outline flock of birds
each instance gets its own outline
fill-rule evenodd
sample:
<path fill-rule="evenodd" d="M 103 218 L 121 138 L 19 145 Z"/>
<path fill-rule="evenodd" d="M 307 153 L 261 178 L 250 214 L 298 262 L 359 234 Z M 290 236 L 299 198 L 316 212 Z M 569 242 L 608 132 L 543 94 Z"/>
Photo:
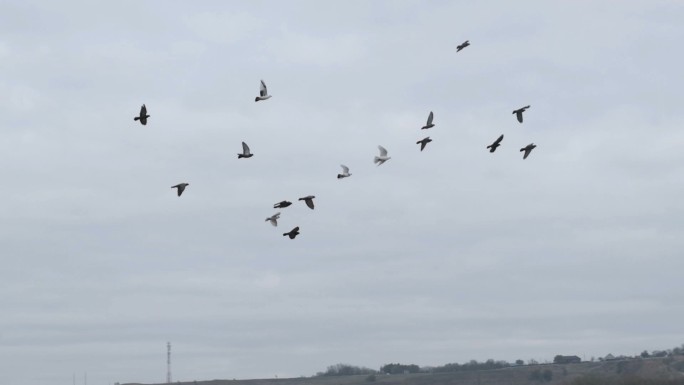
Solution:
<path fill-rule="evenodd" d="M 374 163 L 379 166 L 392 158 L 388 155 L 388 151 L 382 146 L 378 144 L 379 156 L 374 156 Z M 255 98 L 255 102 L 267 100 L 273 97 L 268 92 L 265 82 L 261 79 L 259 95 Z M 134 121 L 139 121 L 142 125 L 146 125 L 149 116 L 145 103 L 141 108 L 138 116 L 134 117 Z M 254 156 L 246 142 L 242 142 L 242 153 L 238 153 L 238 159 L 247 158 Z M 530 104 L 513 111 L 519 123 L 523 123 L 523 113 L 530 108 Z M 493 154 L 500 145 L 505 135 L 502 134 L 491 144 L 486 147 Z M 299 200 L 304 202 L 312 211 L 314 208 L 314 202 L 315 196 L 311 195 L 299 198 Z M 533 142 L 520 149 L 520 152 L 524 152 L 523 159 L 527 158 L 536 146 Z M 190 183 L 183 182 L 170 187 L 177 189 L 177 196 L 180 197 Z M 434 115 L 430 110 L 426 123 L 421 129 L 430 129 L 436 125 L 433 123 Z M 348 167 L 344 165 L 340 165 L 343 172 L 337 175 L 338 180 L 352 176 Z M 429 143 L 433 141 L 429 136 L 416 142 L 420 147 L 421 153 Z M 274 226 L 277 226 L 281 213 L 279 212 L 265 219 Z M 293 240 L 299 233 L 299 225 L 290 231 L 282 234 Z M 293 204 L 285 200 L 274 204 L 274 208 L 285 208 Z M 459 52 L 471 44 L 467 39 L 465 42 L 457 46 L 456 52 Z"/>

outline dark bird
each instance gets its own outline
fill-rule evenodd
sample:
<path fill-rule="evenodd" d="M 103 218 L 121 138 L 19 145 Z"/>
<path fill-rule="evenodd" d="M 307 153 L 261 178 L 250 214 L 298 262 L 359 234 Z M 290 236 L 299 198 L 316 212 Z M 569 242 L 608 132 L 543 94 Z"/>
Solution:
<path fill-rule="evenodd" d="M 529 144 L 523 148 L 519 149 L 522 153 L 524 150 L 524 154 L 523 159 L 526 159 L 533 149 L 537 147 L 534 143 L 530 143 L 532 144 Z"/>
<path fill-rule="evenodd" d="M 344 165 L 340 165 L 343 170 L 343 172 L 342 173 L 337 175 L 338 180 L 339 179 L 344 178 L 351 176 L 350 172 L 349 174 L 349 169 L 348 167 Z"/>
<path fill-rule="evenodd" d="M 421 146 L 420 150 L 423 151 L 423 150 L 427 144 L 428 143 L 432 141 L 429 137 L 427 137 L 421 140 L 416 142 L 416 144 L 420 144 Z"/>
<path fill-rule="evenodd" d="M 521 124 L 523 121 L 523 112 L 529 108 L 530 108 L 530 105 L 529 105 L 513 111 L 513 114 L 516 114 L 517 119 Z"/>
<path fill-rule="evenodd" d="M 294 239 L 298 234 L 299 236 L 299 227 L 296 227 L 289 232 L 284 233 L 283 236 L 289 236 L 290 239 Z"/>
<path fill-rule="evenodd" d="M 313 200 L 315 197 L 315 196 L 310 195 L 305 197 L 299 198 L 300 201 L 303 200 L 309 208 L 313 210 L 314 209 L 314 205 Z"/>
<path fill-rule="evenodd" d="M 490 145 L 485 148 L 491 149 L 489 151 L 492 153 L 494 153 L 497 147 L 501 145 L 500 144 L 504 137 L 503 133 L 499 138 Z"/>
<path fill-rule="evenodd" d="M 428 129 L 434 127 L 433 120 L 433 114 L 432 110 L 429 114 L 426 124 L 426 125 L 421 128 L 422 129 Z"/>
<path fill-rule="evenodd" d="M 147 117 L 148 118 L 151 116 L 147 114 L 147 112 L 145 104 L 143 104 L 141 108 L 139 116 L 135 117 L 134 116 L 134 121 L 140 121 L 142 125 L 146 125 L 147 121 Z"/>
<path fill-rule="evenodd" d="M 178 194 L 179 198 L 185 189 L 189 184 L 190 183 L 181 183 L 171 187 L 172 188 L 177 188 L 177 196 Z"/>
<path fill-rule="evenodd" d="M 467 40 L 461 44 L 457 46 L 457 52 L 458 52 L 470 45 L 469 41 Z"/>
<path fill-rule="evenodd" d="M 292 203 L 293 202 L 285 201 L 281 201 L 281 202 L 274 204 L 274 208 L 285 208 L 291 205 Z"/>
<path fill-rule="evenodd" d="M 263 80 L 261 80 L 260 90 L 260 94 L 259 96 L 255 98 L 255 102 L 257 102 L 261 100 L 266 100 L 272 97 L 270 96 L 272 95 L 268 95 L 267 90 L 267 88 Z"/>
<path fill-rule="evenodd" d="M 253 155 L 250 151 L 250 149 L 246 143 L 244 142 L 242 142 L 243 153 L 242 154 L 238 153 L 238 159 L 243 158 L 249 158 L 253 156 Z"/>

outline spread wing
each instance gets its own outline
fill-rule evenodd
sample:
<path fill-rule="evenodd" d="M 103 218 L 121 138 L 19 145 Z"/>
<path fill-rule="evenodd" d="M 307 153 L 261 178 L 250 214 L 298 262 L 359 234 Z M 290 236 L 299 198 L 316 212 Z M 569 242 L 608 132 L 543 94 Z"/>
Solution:
<path fill-rule="evenodd" d="M 250 149 L 246 143 L 244 142 L 242 142 L 243 154 L 245 155 L 249 155 L 250 153 Z"/>
<path fill-rule="evenodd" d="M 347 173 L 349 172 L 349 168 L 348 167 L 344 165 L 340 165 L 343 170 L 343 173 Z"/>
<path fill-rule="evenodd" d="M 140 111 L 140 116 L 144 116 L 147 115 L 147 112 L 145 104 L 143 104 Z"/>
<path fill-rule="evenodd" d="M 260 92 L 260 96 L 263 97 L 267 95 L 267 87 L 264 82 L 265 81 L 261 80 Z"/>
<path fill-rule="evenodd" d="M 380 156 L 384 157 L 387 156 L 387 150 L 383 147 L 379 145 L 378 144 L 378 148 L 380 152 Z"/>
<path fill-rule="evenodd" d="M 426 126 L 430 126 L 432 124 L 433 118 L 433 112 L 431 111 L 428 117 Z"/>
<path fill-rule="evenodd" d="M 524 154 L 523 159 L 526 159 L 531 152 L 533 148 L 527 147 L 523 150 L 525 151 Z"/>
<path fill-rule="evenodd" d="M 422 152 L 425 147 L 427 143 L 427 141 L 425 140 L 423 140 L 419 142 L 421 145 L 421 150 Z"/>
<path fill-rule="evenodd" d="M 523 122 L 523 110 L 518 110 L 516 113 L 517 120 L 521 123 Z"/>
<path fill-rule="evenodd" d="M 504 137 L 503 133 L 492 145 L 496 145 L 500 144 L 501 140 L 502 141 Z"/>
<path fill-rule="evenodd" d="M 305 199 L 305 202 L 306 204 L 310 209 L 314 209 L 314 204 L 312 199 L 310 197 L 309 199 Z"/>

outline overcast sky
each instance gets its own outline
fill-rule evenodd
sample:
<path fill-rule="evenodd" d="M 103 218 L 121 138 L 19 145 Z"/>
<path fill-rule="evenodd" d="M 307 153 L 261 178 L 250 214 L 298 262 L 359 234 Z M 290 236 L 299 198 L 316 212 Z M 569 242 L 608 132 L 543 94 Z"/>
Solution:
<path fill-rule="evenodd" d="M 683 343 L 684 145 L 683 75 L 684 5 L 681 1 L 299 1 L 201 2 L 159 1 L 16 1 L 0 2 L 0 220 L 0 385 L 67 384 L 87 371 L 89 383 L 164 382 L 166 373 L 166 341 L 172 341 L 173 380 L 306 376 L 339 362 L 376 368 L 390 362 L 436 365 L 473 359 L 552 360 L 555 354 L 576 354 L 585 358 L 669 348 Z M 276 229 L 264 220 L 280 200 L 291 200 Z M 132 120 L 144 102 L 151 116 L 146 127 Z M 255 103 L 261 78 L 267 83 L 272 99 Z M 381 144 L 393 159 L 378 167 L 372 163 Z M 255 157 L 237 160 L 241 140 L 249 144 Z M 510 112 L 530 103 L 523 125 Z M 533 141 L 538 146 L 525 161 L 518 149 Z M 183 182 L 191 183 L 180 199 L 169 186 Z M 492 155 L 485 147 L 503 133 L 502 146 Z M 338 181 L 339 164 L 350 166 L 352 177 Z M 316 195 L 313 212 L 296 198 Z M 295 241 L 281 235 L 296 225 L 302 230 Z M 415 142 L 429 135 L 433 140 L 422 153 Z M 420 131 L 431 110 L 436 127 Z M 467 39 L 472 45 L 456 54 L 456 46 Z"/>

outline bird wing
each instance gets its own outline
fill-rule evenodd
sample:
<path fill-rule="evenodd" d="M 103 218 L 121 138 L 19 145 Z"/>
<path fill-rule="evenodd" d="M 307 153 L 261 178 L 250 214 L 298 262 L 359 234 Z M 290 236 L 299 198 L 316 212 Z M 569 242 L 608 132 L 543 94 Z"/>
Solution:
<path fill-rule="evenodd" d="M 430 126 L 432 124 L 433 118 L 433 112 L 431 111 L 428 117 L 426 126 Z"/>
<path fill-rule="evenodd" d="M 523 159 L 526 159 L 531 152 L 533 148 L 527 147 L 523 150 L 525 151 L 524 154 Z"/>
<path fill-rule="evenodd" d="M 523 114 L 522 110 L 517 110 L 516 113 L 517 120 L 521 123 L 523 122 Z"/>
<path fill-rule="evenodd" d="M 244 142 L 242 142 L 243 154 L 245 155 L 249 155 L 250 153 L 250 149 L 246 143 Z"/>
<path fill-rule="evenodd" d="M 427 143 L 427 141 L 426 140 L 421 140 L 423 141 L 420 141 L 421 146 L 421 150 L 422 152 L 425 147 Z"/>
<path fill-rule="evenodd" d="M 263 80 L 261 80 L 260 92 L 260 96 L 262 97 L 267 95 L 267 88 Z"/>
<path fill-rule="evenodd" d="M 387 156 L 387 150 L 383 147 L 379 145 L 378 144 L 378 148 L 380 152 L 380 156 Z"/>
<path fill-rule="evenodd" d="M 501 140 L 502 141 L 504 137 L 503 133 L 493 144 L 493 145 L 497 145 L 500 144 Z"/>
<path fill-rule="evenodd" d="M 277 227 L 277 219 L 279 219 L 275 216 L 274 216 L 270 218 L 269 217 L 269 222 L 275 227 Z"/>
<path fill-rule="evenodd" d="M 340 165 L 343 170 L 343 174 L 344 172 L 345 174 L 349 172 L 349 168 L 348 167 L 344 165 Z"/>
<path fill-rule="evenodd" d="M 298 226 L 294 228 L 291 232 L 298 232 L 299 231 L 299 227 Z"/>
<path fill-rule="evenodd" d="M 306 205 L 311 209 L 314 209 L 314 204 L 312 199 L 310 198 L 306 198 L 305 201 Z"/>
<path fill-rule="evenodd" d="M 147 112 L 145 104 L 143 104 L 141 108 L 140 115 L 143 116 L 147 115 Z"/>

